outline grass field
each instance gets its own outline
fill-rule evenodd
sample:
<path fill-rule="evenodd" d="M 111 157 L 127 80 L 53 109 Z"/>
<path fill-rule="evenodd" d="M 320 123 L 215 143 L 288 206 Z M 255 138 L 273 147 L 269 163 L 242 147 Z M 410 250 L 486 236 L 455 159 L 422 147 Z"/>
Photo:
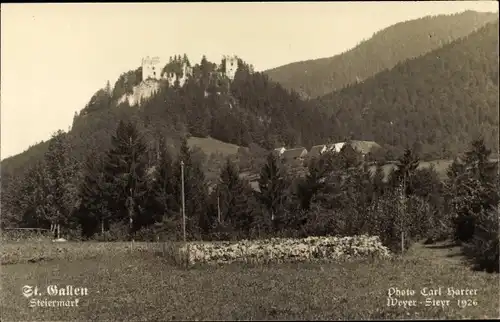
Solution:
<path fill-rule="evenodd" d="M 497 318 L 499 314 L 499 275 L 471 271 L 462 263 L 455 247 L 415 245 L 403 259 L 372 262 L 367 261 L 333 264 L 278 264 L 263 266 L 230 265 L 222 267 L 202 267 L 183 269 L 172 265 L 163 257 L 155 255 L 151 245 L 137 243 L 132 251 L 128 243 L 68 243 L 63 246 L 51 244 L 53 254 L 68 254 L 57 256 L 45 256 L 47 260 L 29 264 L 24 260 L 2 267 L 1 318 L 6 321 L 89 320 L 101 321 L 118 320 L 134 321 L 161 320 L 321 319 L 470 318 Z M 29 299 L 22 296 L 22 285 L 37 285 L 42 290 L 50 284 L 88 287 L 88 296 L 80 296 L 79 307 L 29 307 Z M 418 306 L 407 308 L 387 305 L 387 294 L 390 287 L 414 290 L 417 294 L 399 300 L 416 300 Z M 424 287 L 444 289 L 442 296 L 427 296 L 434 299 L 451 300 L 448 307 L 425 306 L 425 296 L 418 294 Z M 477 290 L 477 296 L 460 296 L 462 300 L 470 299 L 471 306 L 463 308 L 457 307 L 457 300 L 445 295 L 448 287 Z M 9 245 L 8 251 L 25 249 L 25 259 L 43 250 L 29 252 L 33 247 L 29 244 Z M 72 251 L 60 251 L 61 247 Z"/>

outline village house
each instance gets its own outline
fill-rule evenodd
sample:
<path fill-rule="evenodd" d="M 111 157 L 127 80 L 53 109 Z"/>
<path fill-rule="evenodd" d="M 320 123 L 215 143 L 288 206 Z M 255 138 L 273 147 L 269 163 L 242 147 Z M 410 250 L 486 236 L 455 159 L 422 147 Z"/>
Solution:
<path fill-rule="evenodd" d="M 311 148 L 307 156 L 311 158 L 316 158 L 320 156 L 322 154 L 327 151 L 327 146 L 325 145 L 316 145 Z"/>
<path fill-rule="evenodd" d="M 329 151 L 339 153 L 342 149 L 345 143 L 346 142 L 338 142 L 340 143 L 335 143 L 328 146 L 327 149 Z"/>
<path fill-rule="evenodd" d="M 377 149 L 382 147 L 374 141 L 362 141 L 354 140 L 350 142 L 351 147 L 362 155 L 363 158 L 370 152 L 374 149 Z M 346 142 L 341 142 L 330 145 L 327 148 L 328 151 L 332 151 L 337 153 L 341 151 L 344 146 Z"/>
<path fill-rule="evenodd" d="M 281 155 L 282 158 L 286 161 L 301 160 L 306 157 L 308 152 L 306 148 L 300 147 L 301 148 L 296 148 L 285 150 Z"/>

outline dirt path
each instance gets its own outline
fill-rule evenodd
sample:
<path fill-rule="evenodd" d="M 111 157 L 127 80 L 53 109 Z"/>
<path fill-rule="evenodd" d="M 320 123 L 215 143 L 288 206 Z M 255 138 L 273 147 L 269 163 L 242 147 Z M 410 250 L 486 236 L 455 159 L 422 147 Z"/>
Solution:
<path fill-rule="evenodd" d="M 437 264 L 442 264 L 463 265 L 465 258 L 461 250 L 460 246 L 455 245 L 449 241 L 445 241 L 427 245 L 426 245 L 421 242 L 415 243 L 407 253 L 408 257 L 425 258 L 430 259 Z"/>

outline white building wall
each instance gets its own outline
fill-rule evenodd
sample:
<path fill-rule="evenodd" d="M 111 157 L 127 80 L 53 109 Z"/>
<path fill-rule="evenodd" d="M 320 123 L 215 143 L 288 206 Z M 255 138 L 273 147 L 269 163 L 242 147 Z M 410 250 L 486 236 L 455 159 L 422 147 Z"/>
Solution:
<path fill-rule="evenodd" d="M 226 75 L 229 79 L 233 80 L 235 76 L 238 66 L 238 61 L 236 56 L 229 56 L 225 57 L 226 61 L 225 62 L 225 67 Z"/>
<path fill-rule="evenodd" d="M 148 56 L 142 59 L 142 80 L 145 81 L 149 78 L 159 80 L 161 77 L 162 66 L 159 57 L 155 57 L 151 58 Z"/>

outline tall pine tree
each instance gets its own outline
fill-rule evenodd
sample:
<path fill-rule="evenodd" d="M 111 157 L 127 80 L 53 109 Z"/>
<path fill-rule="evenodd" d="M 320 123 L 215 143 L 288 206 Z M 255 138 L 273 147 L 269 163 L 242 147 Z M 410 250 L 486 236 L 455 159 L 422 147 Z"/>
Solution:
<path fill-rule="evenodd" d="M 406 149 L 403 156 L 397 160 L 396 168 L 391 177 L 391 183 L 395 186 L 399 185 L 403 181 L 406 188 L 404 192 L 406 196 L 413 193 L 413 184 L 415 172 L 419 165 L 419 158 L 413 153 L 411 149 Z"/>
<path fill-rule="evenodd" d="M 114 211 L 117 220 L 127 221 L 129 225 L 130 234 L 142 227 L 153 223 L 152 215 L 144 211 L 147 194 L 147 179 L 146 175 L 147 155 L 147 148 L 134 123 L 120 121 L 111 141 L 113 147 L 108 151 L 105 169 L 105 181 L 114 188 L 112 194 L 112 201 L 110 205 L 111 210 Z"/>
<path fill-rule="evenodd" d="M 12 205 L 12 210 L 21 213 L 21 226 L 39 228 L 53 228 L 53 223 L 51 215 L 51 209 L 47 203 L 48 189 L 48 177 L 45 164 L 44 164 L 43 160 L 37 162 L 27 169 L 27 170 L 21 177 L 19 185 L 19 194 Z"/>
<path fill-rule="evenodd" d="M 495 171 L 495 164 L 489 161 L 490 152 L 486 147 L 481 139 L 472 141 L 470 150 L 465 153 L 464 162 L 462 166 L 450 167 L 449 174 L 453 176 L 449 179 L 453 179 L 447 187 L 454 189 L 448 192 L 451 197 L 451 202 L 454 215 L 455 229 L 455 237 L 461 241 L 468 241 L 474 236 L 478 218 L 484 218 L 488 220 L 487 214 L 496 211 L 500 200 L 497 188 L 497 175 Z"/>
<path fill-rule="evenodd" d="M 186 139 L 181 140 L 180 152 L 177 159 L 174 163 L 174 189 L 176 198 L 174 198 L 175 206 L 181 213 L 182 209 L 181 199 L 182 197 L 182 184 L 181 161 L 184 162 L 184 191 L 185 203 L 186 225 L 186 231 L 190 238 L 198 238 L 203 234 L 208 233 L 210 226 L 210 222 L 207 211 L 207 188 L 204 175 L 201 164 L 193 158 L 193 155 L 188 146 Z"/>
<path fill-rule="evenodd" d="M 253 210 L 251 205 L 249 202 L 252 195 L 251 188 L 247 182 L 240 178 L 238 168 L 228 158 L 220 173 L 220 180 L 217 186 L 217 191 L 219 199 L 220 213 L 220 220 L 234 229 L 232 230 L 236 232 L 241 236 L 248 236 L 253 223 Z"/>
<path fill-rule="evenodd" d="M 83 170 L 83 178 L 79 189 L 80 204 L 78 214 L 79 221 L 82 228 L 82 232 L 86 237 L 90 237 L 99 230 L 103 235 L 105 230 L 109 228 L 112 218 L 113 212 L 109 205 L 111 201 L 111 192 L 113 188 L 110 182 L 106 182 L 104 170 L 104 161 L 103 156 L 91 151 L 86 159 Z"/>
<path fill-rule="evenodd" d="M 58 234 L 61 226 L 68 227 L 71 219 L 70 217 L 76 205 L 75 201 L 77 194 L 77 179 L 78 169 L 77 164 L 71 155 L 71 147 L 66 133 L 60 130 L 52 135 L 48 148 L 45 154 L 45 161 L 48 185 L 47 189 L 48 191 L 46 203 L 47 207 L 47 213 L 53 225 L 56 225 Z"/>
<path fill-rule="evenodd" d="M 174 174 L 173 163 L 172 158 L 167 148 L 164 136 L 160 136 L 158 143 L 157 159 L 155 167 L 155 172 L 154 181 L 152 185 L 153 187 L 152 200 L 154 211 L 162 216 L 154 219 L 157 221 L 164 219 L 172 219 L 173 215 L 179 211 L 173 207 L 176 203 L 175 199 Z"/>
<path fill-rule="evenodd" d="M 286 194 L 286 181 L 285 175 L 277 157 L 272 153 L 270 153 L 261 171 L 259 181 L 259 191 L 257 195 L 259 201 L 263 205 L 270 216 L 271 221 L 275 222 L 276 219 L 282 212 Z M 274 224 L 275 228 L 276 224 Z"/>

